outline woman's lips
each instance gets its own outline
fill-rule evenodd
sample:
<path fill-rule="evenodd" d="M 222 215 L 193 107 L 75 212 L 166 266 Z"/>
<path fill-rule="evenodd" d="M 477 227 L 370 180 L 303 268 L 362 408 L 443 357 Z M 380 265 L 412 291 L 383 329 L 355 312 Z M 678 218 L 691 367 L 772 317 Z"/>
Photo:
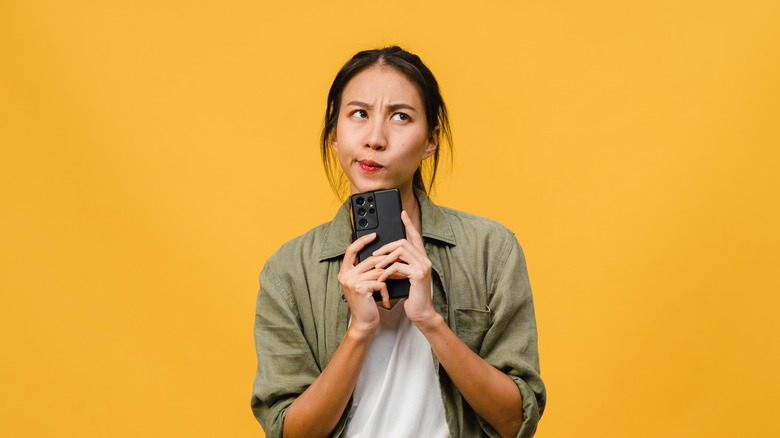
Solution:
<path fill-rule="evenodd" d="M 380 170 L 382 167 L 381 165 L 370 160 L 362 160 L 358 162 L 362 170 L 367 173 L 372 173 Z"/>

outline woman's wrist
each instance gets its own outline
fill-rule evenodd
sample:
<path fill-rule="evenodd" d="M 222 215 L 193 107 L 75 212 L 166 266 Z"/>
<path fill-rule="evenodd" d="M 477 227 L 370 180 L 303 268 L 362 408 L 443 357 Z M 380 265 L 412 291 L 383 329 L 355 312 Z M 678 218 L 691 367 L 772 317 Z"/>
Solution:
<path fill-rule="evenodd" d="M 376 326 L 361 326 L 358 324 L 351 324 L 346 333 L 345 338 L 348 338 L 358 342 L 370 342 L 373 338 L 376 332 L 377 328 Z"/>
<path fill-rule="evenodd" d="M 417 320 L 413 320 L 413 322 L 422 333 L 427 336 L 430 333 L 434 333 L 442 327 L 446 326 L 444 319 L 440 314 L 434 311 L 429 317 Z"/>

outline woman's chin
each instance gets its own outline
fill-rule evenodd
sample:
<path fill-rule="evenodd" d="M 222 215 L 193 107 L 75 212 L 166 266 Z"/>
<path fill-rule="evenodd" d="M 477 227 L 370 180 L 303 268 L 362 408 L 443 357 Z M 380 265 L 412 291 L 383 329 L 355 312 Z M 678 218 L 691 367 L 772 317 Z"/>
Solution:
<path fill-rule="evenodd" d="M 352 193 L 361 193 L 382 190 L 394 188 L 398 188 L 390 182 L 379 180 L 374 181 L 361 181 L 357 183 L 351 183 Z"/>

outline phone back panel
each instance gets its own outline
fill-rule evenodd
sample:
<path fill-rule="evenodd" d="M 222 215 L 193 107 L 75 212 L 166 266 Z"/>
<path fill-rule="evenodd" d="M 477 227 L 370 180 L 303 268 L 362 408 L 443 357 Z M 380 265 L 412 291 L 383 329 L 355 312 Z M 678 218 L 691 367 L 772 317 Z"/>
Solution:
<path fill-rule="evenodd" d="M 377 237 L 359 252 L 358 257 L 361 262 L 370 256 L 373 252 L 386 244 L 406 237 L 405 228 L 401 219 L 402 206 L 399 192 L 396 188 L 352 195 L 351 199 L 355 233 L 354 234 L 355 239 L 376 231 Z M 409 286 L 409 280 L 387 280 L 386 283 L 391 299 L 408 296 Z M 374 296 L 375 300 L 379 301 L 379 293 L 375 291 Z"/>

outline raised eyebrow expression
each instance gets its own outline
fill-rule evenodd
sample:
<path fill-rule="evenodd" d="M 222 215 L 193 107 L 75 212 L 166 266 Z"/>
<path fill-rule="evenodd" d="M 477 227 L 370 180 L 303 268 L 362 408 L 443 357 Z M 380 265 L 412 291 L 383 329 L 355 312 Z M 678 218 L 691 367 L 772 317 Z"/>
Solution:
<path fill-rule="evenodd" d="M 416 108 L 408 104 L 402 103 L 398 103 L 396 104 L 391 104 L 387 106 L 388 112 L 394 112 L 403 109 L 412 111 L 417 112 Z M 348 103 L 347 102 L 346 106 L 356 106 L 370 110 L 373 109 L 373 105 L 369 104 L 365 102 L 357 101 L 352 101 Z"/>

